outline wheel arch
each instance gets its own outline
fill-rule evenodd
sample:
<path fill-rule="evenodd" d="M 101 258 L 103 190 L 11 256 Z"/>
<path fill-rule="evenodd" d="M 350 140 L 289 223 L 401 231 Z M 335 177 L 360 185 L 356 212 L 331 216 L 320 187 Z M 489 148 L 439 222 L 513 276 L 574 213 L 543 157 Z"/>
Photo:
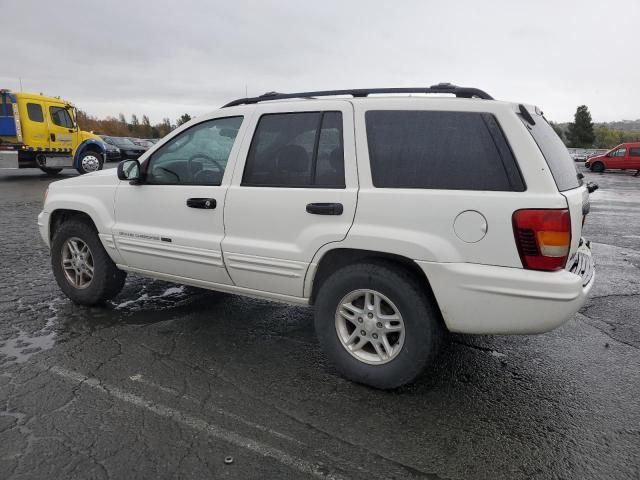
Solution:
<path fill-rule="evenodd" d="M 92 151 L 96 153 L 100 154 L 104 156 L 106 152 L 105 148 L 101 142 L 95 139 L 87 139 L 78 145 L 74 154 L 73 167 L 77 169 L 80 167 L 80 161 L 82 154 L 88 151 Z"/>
<path fill-rule="evenodd" d="M 314 303 L 317 294 L 324 281 L 335 271 L 345 266 L 360 263 L 380 263 L 402 269 L 419 282 L 425 285 L 425 290 L 431 299 L 440 310 L 430 283 L 425 273 L 415 261 L 403 255 L 371 250 L 348 248 L 336 248 L 324 252 L 314 268 L 310 268 L 305 283 L 305 296 L 309 296 L 310 304 Z"/>
<path fill-rule="evenodd" d="M 92 218 L 88 213 L 83 211 L 63 208 L 59 208 L 52 211 L 49 221 L 49 241 L 51 242 L 56 231 L 66 222 L 72 219 L 81 220 L 93 227 L 97 234 L 98 230 L 96 224 Z"/>

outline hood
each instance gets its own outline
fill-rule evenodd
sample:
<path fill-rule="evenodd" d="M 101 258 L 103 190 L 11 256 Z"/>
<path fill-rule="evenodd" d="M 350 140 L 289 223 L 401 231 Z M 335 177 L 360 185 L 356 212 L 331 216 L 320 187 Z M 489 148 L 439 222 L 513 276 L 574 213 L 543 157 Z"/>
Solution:
<path fill-rule="evenodd" d="M 106 143 L 99 136 L 90 132 L 82 131 L 82 129 L 79 133 L 82 141 L 90 139 L 93 139 L 98 141 L 102 143 Z"/>
<path fill-rule="evenodd" d="M 105 169 L 54 182 L 49 185 L 49 189 L 53 189 L 71 187 L 82 185 L 101 186 L 108 186 L 117 184 L 119 181 L 116 168 L 108 168 L 110 169 Z"/>

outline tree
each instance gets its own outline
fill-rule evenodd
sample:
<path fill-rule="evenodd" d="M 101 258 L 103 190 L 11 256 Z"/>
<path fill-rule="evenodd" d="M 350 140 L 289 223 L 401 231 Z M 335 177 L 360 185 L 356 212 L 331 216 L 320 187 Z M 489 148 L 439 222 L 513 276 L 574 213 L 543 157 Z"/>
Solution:
<path fill-rule="evenodd" d="M 192 117 L 187 113 L 185 113 L 179 117 L 176 122 L 176 127 L 177 127 L 191 120 Z"/>
<path fill-rule="evenodd" d="M 149 118 L 147 115 L 143 115 L 141 124 L 140 129 L 140 133 L 143 138 L 151 138 L 152 136 L 152 129 Z"/>
<path fill-rule="evenodd" d="M 591 147 L 594 142 L 595 138 L 592 119 L 591 115 L 586 105 L 582 105 L 578 107 L 574 116 L 574 122 L 569 124 L 566 136 L 570 147 L 579 148 L 586 148 Z"/>
<path fill-rule="evenodd" d="M 126 125 L 126 119 L 123 113 L 120 113 L 118 119 L 118 121 L 124 125 Z"/>

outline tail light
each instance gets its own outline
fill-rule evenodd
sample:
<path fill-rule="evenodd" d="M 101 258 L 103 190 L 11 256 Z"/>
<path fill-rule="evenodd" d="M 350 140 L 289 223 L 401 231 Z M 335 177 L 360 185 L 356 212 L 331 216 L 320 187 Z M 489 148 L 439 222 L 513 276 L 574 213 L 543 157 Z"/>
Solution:
<path fill-rule="evenodd" d="M 512 220 L 517 247 L 524 269 L 551 271 L 565 268 L 569 253 L 571 241 L 571 227 L 570 214 L 567 209 L 525 209 L 514 212 Z"/>

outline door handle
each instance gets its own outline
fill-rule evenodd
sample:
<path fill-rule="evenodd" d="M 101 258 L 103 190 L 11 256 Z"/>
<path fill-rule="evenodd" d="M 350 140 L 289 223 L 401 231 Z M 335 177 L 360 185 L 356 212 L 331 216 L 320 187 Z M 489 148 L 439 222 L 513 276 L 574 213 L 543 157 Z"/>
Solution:
<path fill-rule="evenodd" d="M 215 209 L 217 205 L 216 199 L 212 198 L 189 198 L 186 202 L 187 206 L 191 208 L 208 209 Z"/>
<path fill-rule="evenodd" d="M 50 137 L 51 141 L 55 141 L 55 135 L 54 133 L 50 133 Z"/>
<path fill-rule="evenodd" d="M 341 215 L 343 212 L 343 205 L 340 203 L 311 203 L 306 205 L 306 211 L 311 214 L 324 215 Z"/>

